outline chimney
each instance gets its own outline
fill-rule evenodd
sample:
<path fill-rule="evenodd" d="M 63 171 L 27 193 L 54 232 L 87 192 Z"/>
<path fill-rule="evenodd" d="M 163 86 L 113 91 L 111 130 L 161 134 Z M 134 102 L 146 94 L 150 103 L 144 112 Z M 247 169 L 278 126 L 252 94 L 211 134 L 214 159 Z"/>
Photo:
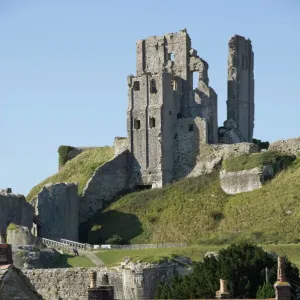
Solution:
<path fill-rule="evenodd" d="M 220 279 L 220 290 L 216 292 L 216 298 L 220 299 L 224 299 L 229 298 L 229 293 L 227 289 L 227 281 L 222 279 Z"/>
<path fill-rule="evenodd" d="M 89 273 L 90 283 L 90 287 L 88 290 L 88 300 L 114 300 L 114 290 L 113 286 L 109 285 L 109 281 L 107 273 L 102 275 L 101 285 L 98 287 L 96 287 L 97 277 L 97 272 L 93 271 Z"/>
<path fill-rule="evenodd" d="M 291 290 L 290 292 L 291 286 L 287 281 L 285 273 L 285 268 L 284 264 L 285 262 L 283 257 L 278 257 L 278 262 L 277 277 L 277 281 L 274 286 L 275 290 L 276 297 L 274 298 L 277 300 L 290 300 L 291 298 Z"/>

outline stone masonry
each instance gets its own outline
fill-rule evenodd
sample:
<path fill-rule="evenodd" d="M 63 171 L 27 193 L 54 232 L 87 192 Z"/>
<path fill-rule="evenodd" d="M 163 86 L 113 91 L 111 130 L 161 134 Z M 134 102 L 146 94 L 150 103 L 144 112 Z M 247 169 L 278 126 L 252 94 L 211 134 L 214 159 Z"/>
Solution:
<path fill-rule="evenodd" d="M 79 225 L 78 217 L 79 211 L 78 209 L 79 201 L 77 189 L 77 184 L 71 183 L 62 183 L 52 184 L 50 183 L 44 186 L 33 202 L 35 207 L 35 211 L 37 227 L 36 235 L 46 238 L 53 239 L 62 238 L 74 241 L 78 241 L 78 223 Z"/>
<path fill-rule="evenodd" d="M 230 39 L 229 44 L 228 67 L 228 88 L 227 111 L 227 119 L 234 121 L 245 142 L 252 142 L 254 125 L 254 76 L 253 72 L 254 66 L 254 55 L 252 49 L 251 41 L 239 35 L 236 35 Z"/>
<path fill-rule="evenodd" d="M 12 193 L 11 189 L 7 189 L 5 190 L 1 190 L 0 195 L 0 235 L 5 235 L 6 233 L 7 226 L 11 223 L 28 227 L 30 230 L 32 227 L 34 210 L 32 206 L 28 203 L 23 195 L 18 195 Z"/>

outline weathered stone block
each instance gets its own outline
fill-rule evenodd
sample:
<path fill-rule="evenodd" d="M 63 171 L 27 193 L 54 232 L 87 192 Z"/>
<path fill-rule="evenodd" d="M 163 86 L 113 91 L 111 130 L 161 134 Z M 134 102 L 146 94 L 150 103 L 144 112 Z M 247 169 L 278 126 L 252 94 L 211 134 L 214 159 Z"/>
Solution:
<path fill-rule="evenodd" d="M 274 168 L 270 165 L 266 165 L 266 166 L 254 168 L 249 170 L 245 170 L 236 172 L 227 172 L 223 169 L 220 173 L 220 181 L 221 187 L 224 192 L 228 194 L 235 194 L 252 191 L 261 188 L 264 182 L 274 176 Z"/>

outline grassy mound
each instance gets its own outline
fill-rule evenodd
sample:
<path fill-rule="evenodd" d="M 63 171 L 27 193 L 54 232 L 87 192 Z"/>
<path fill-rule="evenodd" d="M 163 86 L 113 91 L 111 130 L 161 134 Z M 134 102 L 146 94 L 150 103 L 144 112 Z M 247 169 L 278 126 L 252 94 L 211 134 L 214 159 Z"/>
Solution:
<path fill-rule="evenodd" d="M 29 201 L 37 195 L 45 184 L 49 183 L 68 182 L 78 182 L 78 193 L 81 194 L 85 185 L 94 172 L 97 168 L 105 163 L 109 160 L 113 158 L 114 152 L 113 147 L 106 146 L 87 150 L 83 152 L 77 156 L 73 159 L 69 161 L 61 168 L 59 172 L 54 175 L 49 177 L 34 187 L 32 189 L 28 195 L 27 200 Z"/>
<path fill-rule="evenodd" d="M 243 170 L 247 170 L 266 165 L 274 165 L 280 162 L 283 166 L 294 160 L 294 156 L 289 156 L 273 151 L 267 151 L 259 153 L 251 154 L 244 154 L 240 156 L 232 157 L 226 159 L 223 163 L 223 169 L 229 172 L 235 172 Z"/>
<path fill-rule="evenodd" d="M 297 159 L 285 170 L 280 173 L 271 181 L 258 190 L 231 196 L 226 194 L 220 189 L 219 174 L 215 172 L 209 175 L 186 179 L 164 188 L 132 193 L 121 198 L 95 217 L 90 220 L 90 229 L 89 238 L 91 243 L 99 243 L 104 242 L 113 235 L 117 234 L 128 242 L 135 243 L 152 243 L 179 242 L 217 244 L 227 244 L 234 241 L 247 240 L 257 243 L 300 243 L 299 233 L 300 229 L 300 159 Z"/>

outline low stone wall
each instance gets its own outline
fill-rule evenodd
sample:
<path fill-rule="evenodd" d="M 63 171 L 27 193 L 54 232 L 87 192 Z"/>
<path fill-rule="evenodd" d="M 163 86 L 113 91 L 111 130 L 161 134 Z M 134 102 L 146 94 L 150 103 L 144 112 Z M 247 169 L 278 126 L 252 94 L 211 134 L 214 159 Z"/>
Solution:
<path fill-rule="evenodd" d="M 268 166 L 254 168 L 249 170 L 245 170 L 236 172 L 227 172 L 223 169 L 220 173 L 220 184 L 223 191 L 228 194 L 235 194 L 252 191 L 261 188 L 264 182 L 268 179 L 272 178 L 274 175 L 274 168 L 270 165 L 266 165 Z"/>
<path fill-rule="evenodd" d="M 106 163 L 98 168 L 94 173 L 87 183 L 83 191 L 83 194 L 80 200 L 79 207 L 79 219 L 80 223 L 87 221 L 88 219 L 104 207 L 105 203 L 109 203 L 113 199 L 120 193 L 128 188 L 129 174 L 129 165 L 128 161 L 129 157 L 129 151 L 124 151 L 116 157 Z"/>
<path fill-rule="evenodd" d="M 2 190 L 0 194 L 0 234 L 6 234 L 7 227 L 11 222 L 17 225 L 21 225 L 27 227 L 31 230 L 33 223 L 34 208 L 28 203 L 23 195 L 13 194 L 10 189 Z"/>
<path fill-rule="evenodd" d="M 111 246 L 110 249 L 133 250 L 144 249 L 167 248 L 176 248 L 187 247 L 187 244 L 183 243 L 167 243 L 165 244 L 142 244 L 124 245 L 109 245 Z M 101 247 L 102 246 L 108 246 L 106 245 L 100 245 L 100 249 Z M 95 244 L 94 246 L 96 246 Z"/>
<path fill-rule="evenodd" d="M 77 184 L 71 183 L 58 183 L 54 184 L 50 183 L 45 185 L 33 202 L 35 206 L 35 213 L 39 224 L 38 231 L 39 236 L 51 239 L 61 238 L 78 241 L 78 198 L 79 200 Z"/>
<path fill-rule="evenodd" d="M 293 138 L 295 139 L 291 139 L 276 141 L 270 144 L 268 150 L 273 151 L 277 151 L 286 154 L 290 155 L 294 155 L 298 157 L 300 156 L 300 138 Z"/>
<path fill-rule="evenodd" d="M 164 266 L 159 266 L 141 269 L 125 269 L 117 268 L 113 269 L 101 268 L 91 268 L 87 269 L 81 268 L 59 269 L 46 269 L 24 270 L 23 273 L 29 280 L 36 290 L 46 300 L 61 298 L 58 299 L 79 300 L 86 300 L 89 284 L 89 273 L 96 270 L 97 276 L 97 286 L 101 285 L 101 277 L 106 271 L 109 278 L 109 282 L 114 288 L 115 299 L 122 300 L 133 300 L 154 299 L 156 288 L 160 281 L 168 281 L 176 275 L 185 275 L 187 270 L 174 264 Z"/>

